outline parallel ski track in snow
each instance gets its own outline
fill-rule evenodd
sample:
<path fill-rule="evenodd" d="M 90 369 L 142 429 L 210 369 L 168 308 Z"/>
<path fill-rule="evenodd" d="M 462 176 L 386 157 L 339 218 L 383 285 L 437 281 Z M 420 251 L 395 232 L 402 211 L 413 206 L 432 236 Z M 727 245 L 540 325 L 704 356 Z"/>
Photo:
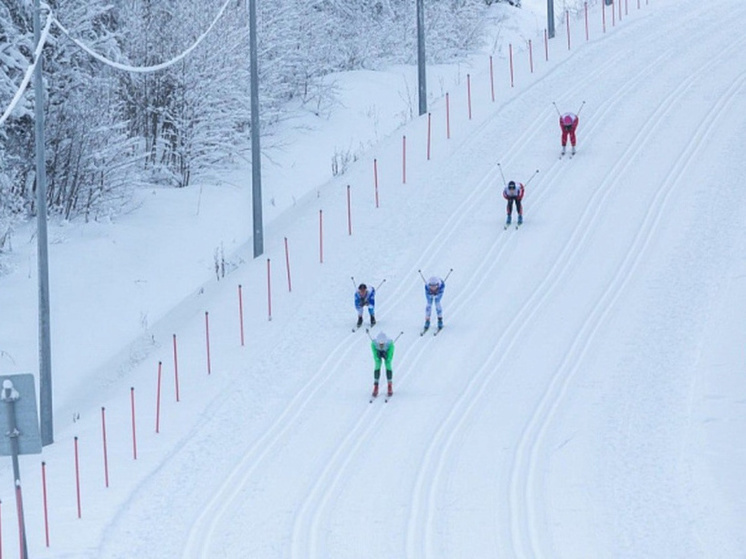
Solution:
<path fill-rule="evenodd" d="M 575 342 L 569 349 L 562 367 L 529 418 L 516 451 L 511 478 L 511 539 L 515 556 L 543 557 L 543 541 L 536 530 L 535 471 L 544 434 L 576 369 L 564 364 L 579 359 L 590 344 L 583 337 L 592 337 L 616 300 L 616 294 L 632 276 L 625 269 L 637 264 L 682 170 L 659 190 L 613 283 L 616 288 L 607 290 L 596 305 Z M 347 336 L 330 354 L 265 433 L 250 447 L 192 527 L 183 553 L 184 557 L 209 557 L 213 538 L 223 519 L 233 510 L 241 488 L 248 484 L 258 468 L 281 448 L 284 438 L 303 416 L 308 404 L 316 399 L 325 383 L 340 373 L 340 364 L 357 345 Z M 432 516 L 435 500 L 448 472 L 449 449 L 464 425 L 468 415 L 499 367 L 498 353 L 494 352 L 480 369 L 439 427 L 423 457 L 413 494 L 406 546 L 407 557 L 433 556 L 436 545 Z M 291 556 L 295 558 L 324 557 L 324 550 L 320 540 L 324 519 L 339 484 L 346 476 L 352 460 L 381 419 L 382 410 L 365 404 L 360 417 L 329 458 L 326 466 L 302 502 L 293 523 Z M 635 150 L 629 147 L 598 192 L 599 199 L 588 204 L 573 233 L 573 240 L 556 264 L 556 270 L 525 304 L 524 320 L 532 315 L 530 309 L 540 304 L 578 253 L 577 245 L 582 245 L 598 216 L 607 191 L 615 183 L 612 174 L 622 170 Z M 488 186 L 496 179 L 494 170 L 478 185 L 423 253 L 422 262 L 434 261 L 439 249 L 470 210 L 478 205 Z M 727 103 L 727 99 L 717 103 L 700 127 L 680 161 L 696 153 L 704 136 L 710 133 L 713 122 Z M 535 120 L 511 149 L 511 153 L 519 152 L 546 127 L 546 117 Z M 499 236 L 484 260 L 485 276 L 499 258 L 511 238 Z M 403 355 L 402 362 L 416 363 L 427 350 L 427 342 L 412 348 Z M 586 87 L 618 60 L 615 56 L 575 88 Z M 605 111 L 612 110 L 642 77 L 610 99 Z M 516 343 L 519 331 L 508 328 L 498 346 L 503 347 Z M 451 309 L 456 313 L 473 303 L 471 297 L 454 297 Z M 557 161 L 544 176 L 545 180 L 568 171 Z M 637 150 L 656 128 L 652 124 L 637 139 Z M 392 294 L 392 305 L 409 295 L 401 287 Z M 661 104 L 656 114 L 656 125 L 667 115 L 667 109 Z M 668 98 L 669 103 L 685 91 L 683 83 Z M 475 139 L 490 122 L 489 118 L 470 136 Z M 479 280 L 475 280 L 463 292 L 476 293 Z M 730 91 L 731 98 L 744 82 L 743 75 Z M 540 207 L 542 194 L 532 197 L 532 208 Z M 591 139 L 594 128 L 590 125 L 584 129 L 584 135 Z M 466 140 L 456 151 L 467 148 L 473 140 Z M 398 385 L 406 385 L 407 377 L 403 374 Z M 655 64 L 672 55 L 661 55 Z M 410 363 L 405 369 L 414 370 Z"/>
<path fill-rule="evenodd" d="M 691 140 L 672 166 L 667 179 L 656 192 L 641 223 L 639 230 L 612 280 L 568 349 L 558 371 L 547 388 L 524 431 L 516 452 L 511 474 L 511 508 L 513 512 L 511 529 L 514 543 L 520 544 L 518 557 L 553 557 L 551 550 L 542 545 L 543 539 L 536 520 L 542 516 L 539 510 L 540 501 L 537 497 L 537 475 L 540 450 L 548 428 L 561 404 L 570 382 L 576 374 L 588 349 L 593 343 L 596 334 L 636 271 L 657 229 L 669 201 L 698 152 L 703 149 L 708 138 L 714 134 L 715 124 L 735 97 L 743 92 L 746 74 L 741 74 L 725 94 L 715 104 L 693 133 Z M 673 101 L 682 95 L 695 78 L 688 79 L 660 106 L 654 122 L 655 126 L 659 126 L 672 109 Z M 636 152 L 642 148 L 655 130 L 654 125 L 640 140 Z M 586 232 L 579 244 L 583 244 L 592 233 Z M 600 187 L 610 186 L 616 179 L 611 178 Z"/>
<path fill-rule="evenodd" d="M 379 425 L 381 414 L 371 418 L 369 413 L 364 413 L 349 431 L 343 441 L 339 444 L 296 515 L 292 536 L 292 557 L 296 559 L 309 558 L 322 558 L 328 556 L 319 540 L 324 530 L 323 520 L 326 513 L 332 506 L 334 495 L 339 485 L 350 472 L 350 467 L 356 456 Z M 412 268 L 412 272 L 437 259 L 440 248 L 448 243 L 463 222 L 468 221 L 496 180 L 497 171 L 493 168 L 480 182 L 453 213 L 425 250 L 422 257 Z M 464 296 L 463 293 L 477 293 L 484 277 L 488 276 L 510 241 L 508 236 L 498 234 L 496 242 L 489 248 L 478 271 L 466 284 L 459 295 L 454 296 L 449 307 L 449 316 L 457 317 L 461 310 L 474 304 L 474 296 Z M 506 154 L 506 162 L 546 132 L 546 122 L 553 119 L 543 112 L 516 140 Z M 406 352 L 402 357 L 398 368 L 405 371 L 416 370 L 418 361 L 430 349 L 430 342 L 426 341 Z M 616 65 L 624 54 L 620 53 L 607 61 L 592 73 L 577 82 L 571 90 L 580 92 Z M 468 152 L 473 145 L 481 141 L 481 133 L 492 125 L 492 119 L 486 119 L 454 152 Z M 400 388 L 408 384 L 408 374 L 401 374 L 397 383 Z M 538 207 L 543 194 L 532 197 L 532 208 Z M 414 506 L 410 514 L 421 512 L 421 507 Z M 425 456 L 425 464 L 430 463 L 429 452 Z M 407 557 L 417 556 L 408 549 Z M 498 221 L 494 226 L 497 233 L 500 225 Z M 543 179 L 552 176 L 550 171 Z"/>
<path fill-rule="evenodd" d="M 591 345 L 595 334 L 635 271 L 658 225 L 667 203 L 688 166 L 711 134 L 719 117 L 742 88 L 746 78 L 742 74 L 700 122 L 689 143 L 676 160 L 666 181 L 657 191 L 634 239 L 623 258 L 615 276 L 596 304 L 565 355 L 562 364 L 530 416 L 516 448 L 511 473 L 510 502 L 512 556 L 537 558 L 553 556 L 537 527 L 537 520 L 541 517 L 536 487 L 538 463 L 544 437 L 584 354 Z M 522 322 L 507 329 L 490 358 L 484 363 L 433 439 L 419 473 L 410 522 L 407 557 L 434 557 L 439 546 L 435 539 L 434 518 L 437 497 L 448 474 L 447 463 L 451 458 L 450 447 L 458 438 L 471 409 L 475 407 L 495 373 L 503 365 L 504 357 L 519 340 L 531 317 L 568 270 L 592 235 L 593 223 L 599 219 L 604 202 L 622 173 L 673 109 L 676 100 L 682 97 L 697 77 L 697 70 L 660 102 L 652 119 L 622 156 L 598 189 L 596 199 L 590 201 L 569 242 L 543 283 L 526 302 L 519 313 Z M 648 76 L 644 73 L 610 101 L 610 107 L 616 105 L 637 84 Z M 654 70 L 663 57 L 659 57 L 647 69 Z M 726 50 L 733 53 L 743 45 L 737 44 Z"/>
<path fill-rule="evenodd" d="M 284 437 L 295 427 L 310 403 L 316 401 L 323 387 L 341 373 L 340 366 L 357 346 L 357 334 L 351 334 L 336 347 L 260 438 L 255 441 L 203 509 L 190 531 L 181 556 L 194 558 L 209 556 L 215 534 L 237 504 L 241 491 L 264 463 L 283 447 Z M 341 478 L 350 459 L 359 448 L 366 435 L 375 428 L 378 420 L 370 418 L 380 410 L 367 406 L 359 419 L 328 461 L 328 465 L 301 505 L 294 524 L 292 542 L 292 557 L 316 557 L 317 539 L 320 515 L 337 481 Z M 480 204 L 488 185 L 495 181 L 498 171 L 494 168 L 452 215 L 426 249 L 413 271 L 424 266 L 420 263 L 434 260 L 440 248 L 460 222 L 466 220 L 471 210 Z M 513 145 L 523 148 L 546 126 L 547 114 L 551 108 L 546 111 Z M 489 119 L 477 128 L 456 150 L 462 150 L 478 140 L 479 131 L 489 126 Z M 395 290 L 390 299 L 393 307 L 410 295 L 403 286 Z M 605 62 L 604 68 L 608 69 L 621 57 L 621 53 Z M 406 386 L 406 375 L 401 375 L 398 386 Z M 408 356 L 405 352 L 401 357 L 402 369 Z M 420 348 L 415 361 L 426 349 Z M 591 82 L 591 78 L 581 82 L 586 86 Z M 500 248 L 500 242 L 492 248 Z"/>
<path fill-rule="evenodd" d="M 324 527 L 323 519 L 333 500 L 334 492 L 347 475 L 356 454 L 377 428 L 380 416 L 372 420 L 365 414 L 354 426 L 338 447 L 297 514 L 292 536 L 293 547 L 292 558 L 326 556 L 319 540 Z M 434 460 L 434 456 L 444 437 L 450 435 L 451 442 L 459 424 L 451 425 L 448 421 L 466 414 L 469 407 L 464 405 L 472 396 L 473 386 L 483 386 L 489 379 L 476 375 L 433 439 L 423 458 L 412 501 L 406 549 L 406 557 L 432 556 L 431 514 L 434 509 L 431 502 L 424 502 L 424 487 L 431 487 L 432 478 L 422 474 Z M 425 259 L 432 261 L 439 247 L 447 243 L 460 223 L 468 219 L 495 177 L 493 170 L 482 179 L 469 197 L 453 212 L 452 217 L 435 237 L 426 251 Z M 472 277 L 477 278 L 488 277 L 511 240 L 500 235 L 484 256 L 482 265 Z M 543 114 L 530 125 L 507 153 L 506 162 L 514 153 L 518 153 L 543 133 L 548 119 Z M 450 316 L 457 316 L 461 310 L 474 304 L 474 294 L 479 292 L 482 280 L 472 278 L 460 292 L 471 293 L 471 297 L 455 296 L 449 308 Z M 621 55 L 610 58 L 600 67 L 577 82 L 570 91 L 579 92 L 611 70 L 619 61 Z M 413 359 L 408 353 L 402 361 L 401 369 L 415 371 L 419 358 L 428 351 L 429 343 L 421 344 Z M 456 151 L 468 151 L 469 146 L 480 141 L 480 132 L 492 124 L 488 119 Z M 564 168 L 557 164 L 542 178 L 545 182 Z M 617 103 L 635 86 L 635 82 L 614 96 Z M 531 200 L 533 210 L 539 207 L 543 194 L 539 194 Z M 672 55 L 668 53 L 659 57 L 651 66 L 651 72 L 658 68 L 654 65 Z M 594 126 L 588 126 L 584 135 L 589 136 Z M 403 375 L 399 385 L 406 385 L 407 377 Z M 418 550 L 416 541 L 428 548 Z M 604 112 L 612 110 L 615 105 L 609 104 Z M 441 464 L 445 454 L 441 452 L 438 460 Z M 424 517 L 428 519 L 427 527 L 422 527 Z"/>

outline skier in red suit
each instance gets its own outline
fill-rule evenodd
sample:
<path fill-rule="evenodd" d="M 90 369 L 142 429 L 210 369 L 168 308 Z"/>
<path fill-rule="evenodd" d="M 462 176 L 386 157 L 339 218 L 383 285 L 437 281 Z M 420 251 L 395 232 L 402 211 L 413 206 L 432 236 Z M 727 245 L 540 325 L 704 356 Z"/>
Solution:
<path fill-rule="evenodd" d="M 572 154 L 576 153 L 576 135 L 575 133 L 579 122 L 578 117 L 576 114 L 569 112 L 560 116 L 559 122 L 562 132 L 561 145 L 562 143 L 562 154 L 565 154 L 568 136 L 572 147 Z"/>

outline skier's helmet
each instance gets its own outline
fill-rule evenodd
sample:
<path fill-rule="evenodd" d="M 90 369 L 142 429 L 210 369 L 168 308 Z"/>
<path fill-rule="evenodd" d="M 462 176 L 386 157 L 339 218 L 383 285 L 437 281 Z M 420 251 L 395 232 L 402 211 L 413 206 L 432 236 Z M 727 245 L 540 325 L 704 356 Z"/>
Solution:
<path fill-rule="evenodd" d="M 570 115 L 566 115 L 562 117 L 562 122 L 564 126 L 570 126 L 573 124 L 573 120 L 571 116 Z"/>
<path fill-rule="evenodd" d="M 387 336 L 384 332 L 380 332 L 377 336 L 376 338 L 376 342 L 379 347 L 379 348 L 383 348 L 385 344 L 387 341 Z"/>
<path fill-rule="evenodd" d="M 367 288 L 366 284 L 362 283 L 361 283 L 358 288 L 358 290 L 362 292 L 367 290 Z"/>
<path fill-rule="evenodd" d="M 511 189 L 515 189 L 516 187 L 516 183 L 514 181 L 510 181 L 508 184 L 508 188 Z"/>
<path fill-rule="evenodd" d="M 434 276 L 428 280 L 428 284 L 429 286 L 434 288 L 439 286 L 440 284 L 440 279 Z"/>

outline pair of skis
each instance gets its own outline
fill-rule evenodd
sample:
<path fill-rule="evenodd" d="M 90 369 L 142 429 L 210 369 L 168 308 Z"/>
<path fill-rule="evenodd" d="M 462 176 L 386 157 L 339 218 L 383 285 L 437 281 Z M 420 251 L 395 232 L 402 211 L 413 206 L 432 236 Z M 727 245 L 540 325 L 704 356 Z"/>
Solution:
<path fill-rule="evenodd" d="M 393 397 L 393 393 L 389 394 L 387 393 L 384 398 L 384 403 L 388 403 L 389 400 Z M 369 403 L 373 403 L 378 397 L 378 395 L 374 396 L 372 394 L 369 400 Z"/>
<path fill-rule="evenodd" d="M 433 332 L 433 336 L 437 336 L 443 328 L 443 326 L 438 326 Z M 429 326 L 424 328 L 420 331 L 420 336 L 424 336 L 424 334 L 428 331 L 430 327 Z"/>
<path fill-rule="evenodd" d="M 517 223 L 516 222 L 515 227 L 516 230 L 520 228 L 522 224 L 523 223 Z M 510 226 L 511 225 L 510 223 L 506 223 L 504 226 L 504 230 L 507 230 Z"/>
<path fill-rule="evenodd" d="M 569 159 L 572 159 L 576 153 L 571 151 L 568 155 L 569 155 Z M 563 159 L 563 158 L 566 154 L 566 152 L 561 152 L 559 156 L 559 159 Z"/>

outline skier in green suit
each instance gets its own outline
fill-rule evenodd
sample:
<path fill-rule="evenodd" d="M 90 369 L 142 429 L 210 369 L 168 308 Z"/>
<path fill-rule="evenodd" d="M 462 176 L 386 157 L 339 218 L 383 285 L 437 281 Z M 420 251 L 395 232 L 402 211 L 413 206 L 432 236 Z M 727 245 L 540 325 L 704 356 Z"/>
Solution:
<path fill-rule="evenodd" d="M 390 398 L 393 394 L 392 375 L 393 377 L 392 364 L 395 347 L 394 342 L 382 330 L 371 343 L 371 347 L 374 360 L 374 386 L 372 395 L 375 399 L 378 395 L 382 361 L 385 364 L 388 387 L 387 394 Z"/>

